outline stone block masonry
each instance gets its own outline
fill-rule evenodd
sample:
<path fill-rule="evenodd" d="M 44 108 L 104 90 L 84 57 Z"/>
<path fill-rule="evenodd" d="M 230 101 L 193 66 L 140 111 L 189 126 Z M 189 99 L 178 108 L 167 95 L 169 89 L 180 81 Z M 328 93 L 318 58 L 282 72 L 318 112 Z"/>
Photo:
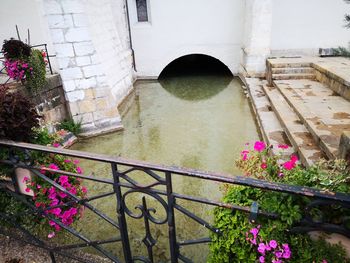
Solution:
<path fill-rule="evenodd" d="M 48 22 L 48 26 L 54 46 L 67 102 L 70 113 L 73 119 L 77 121 L 82 121 L 82 129 L 85 134 L 92 135 L 122 127 L 117 105 L 129 91 L 132 87 L 133 79 L 132 58 L 129 46 L 126 42 L 127 23 L 125 17 L 125 8 L 119 8 L 124 6 L 124 1 L 120 0 L 103 0 L 99 1 L 89 0 L 85 1 L 79 0 L 44 0 L 44 11 Z M 119 30 L 123 22 L 122 28 L 125 30 Z M 118 2 L 117 6 L 114 2 Z"/>

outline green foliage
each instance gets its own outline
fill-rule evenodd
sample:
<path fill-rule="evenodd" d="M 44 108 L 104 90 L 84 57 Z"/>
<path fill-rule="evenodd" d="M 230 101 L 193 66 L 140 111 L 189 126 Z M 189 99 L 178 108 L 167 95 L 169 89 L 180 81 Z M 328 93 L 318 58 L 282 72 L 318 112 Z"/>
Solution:
<path fill-rule="evenodd" d="M 344 47 L 340 47 L 336 48 L 333 48 L 332 50 L 335 56 L 337 56 L 350 57 L 350 51 Z M 350 29 L 350 25 L 349 23 L 349 27 Z M 349 18 L 350 20 L 350 15 Z"/>
<path fill-rule="evenodd" d="M 55 133 L 53 134 L 49 133 L 48 129 L 45 127 L 42 127 L 38 128 L 34 128 L 33 131 L 33 136 L 31 142 L 32 143 L 42 145 L 48 146 L 46 145 L 51 145 L 56 142 L 60 143 L 59 142 L 63 139 L 60 137 Z"/>
<path fill-rule="evenodd" d="M 26 78 L 25 85 L 28 90 L 35 93 L 41 89 L 46 85 L 46 67 L 45 63 L 44 58 L 41 51 L 39 50 L 33 49 L 28 59 L 28 63 L 29 65 L 32 69 L 31 73 L 27 73 Z"/>
<path fill-rule="evenodd" d="M 210 246 L 210 255 L 208 262 L 213 263 L 256 262 L 259 257 L 256 246 L 252 245 L 247 239 L 247 235 L 252 228 L 260 225 L 259 239 L 257 242 L 267 242 L 274 239 L 280 244 L 289 244 L 292 251 L 292 258 L 282 262 L 309 263 L 322 263 L 323 259 L 329 262 L 350 262 L 343 248 L 339 245 L 331 245 L 322 239 L 315 241 L 305 234 L 297 234 L 289 232 L 293 226 L 298 224 L 301 219 L 305 205 L 310 202 L 310 198 L 269 191 L 242 186 L 226 186 L 223 202 L 248 207 L 255 201 L 259 204 L 259 209 L 280 215 L 276 220 L 262 216 L 258 216 L 258 221 L 254 224 L 249 222 L 247 213 L 221 208 L 214 209 L 214 225 L 221 230 L 222 235 L 212 234 L 212 242 Z M 266 149 L 262 151 L 246 150 L 242 152 L 242 158 L 235 163 L 247 176 L 275 182 L 319 188 L 331 192 L 335 191 L 349 193 L 350 189 L 349 180 L 349 170 L 344 160 L 322 161 L 311 167 L 306 169 L 296 163 L 291 167 L 285 164 L 297 159 L 294 155 L 286 162 L 280 161 L 280 156 L 269 156 Z M 321 211 L 319 207 L 310 212 L 315 219 L 322 212 L 323 219 L 335 224 L 339 218 L 346 215 L 350 215 L 350 211 L 334 206 L 328 207 Z"/>
<path fill-rule="evenodd" d="M 72 132 L 73 134 L 78 135 L 81 131 L 81 126 L 82 122 L 81 120 L 77 122 L 76 123 L 73 119 L 69 119 L 61 122 L 59 126 L 59 129 L 61 129 Z"/>

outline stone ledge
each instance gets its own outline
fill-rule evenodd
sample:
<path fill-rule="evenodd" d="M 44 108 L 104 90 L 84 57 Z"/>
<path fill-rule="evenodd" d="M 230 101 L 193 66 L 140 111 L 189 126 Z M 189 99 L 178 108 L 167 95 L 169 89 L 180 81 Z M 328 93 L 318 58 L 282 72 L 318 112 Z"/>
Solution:
<path fill-rule="evenodd" d="M 102 128 L 95 129 L 81 133 L 78 136 L 78 137 L 83 139 L 85 138 L 89 138 L 98 136 L 114 132 L 123 130 L 124 128 L 122 124 L 120 123 L 121 124 L 117 124 L 110 126 Z"/>
<path fill-rule="evenodd" d="M 340 139 L 339 148 L 339 158 L 344 159 L 350 162 L 350 132 L 348 131 L 344 131 L 346 132 L 343 132 Z"/>

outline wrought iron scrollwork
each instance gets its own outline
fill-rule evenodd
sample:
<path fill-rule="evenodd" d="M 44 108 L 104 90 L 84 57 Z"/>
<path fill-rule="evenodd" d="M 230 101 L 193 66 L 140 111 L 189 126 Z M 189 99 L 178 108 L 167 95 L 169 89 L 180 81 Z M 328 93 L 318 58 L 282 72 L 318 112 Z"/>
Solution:
<path fill-rule="evenodd" d="M 304 209 L 304 214 L 302 219 L 298 225 L 294 227 L 291 231 L 295 233 L 304 233 L 314 231 L 322 231 L 330 233 L 337 233 L 345 236 L 350 238 L 350 217 L 344 215 L 344 210 L 350 210 L 350 204 L 341 202 L 336 202 L 328 200 L 316 199 L 307 204 Z"/>

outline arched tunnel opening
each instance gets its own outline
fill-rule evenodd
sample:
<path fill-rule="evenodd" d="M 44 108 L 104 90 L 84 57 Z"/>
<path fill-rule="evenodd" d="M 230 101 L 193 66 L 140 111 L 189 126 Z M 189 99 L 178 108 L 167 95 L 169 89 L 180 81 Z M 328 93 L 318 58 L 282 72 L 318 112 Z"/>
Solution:
<path fill-rule="evenodd" d="M 206 100 L 218 94 L 227 87 L 230 82 L 232 81 L 233 75 L 227 66 L 217 59 L 210 56 L 198 54 L 193 54 L 181 57 L 175 60 L 165 67 L 161 73 L 159 78 L 159 82 L 164 89 L 173 95 L 181 99 L 194 101 L 195 100 Z"/>
<path fill-rule="evenodd" d="M 176 59 L 166 66 L 160 74 L 159 79 L 164 79 L 169 77 L 186 76 L 213 75 L 220 76 L 233 76 L 231 72 L 228 67 L 219 60 L 213 57 L 207 55 L 199 54 L 190 54 L 192 55 L 187 55 Z"/>

